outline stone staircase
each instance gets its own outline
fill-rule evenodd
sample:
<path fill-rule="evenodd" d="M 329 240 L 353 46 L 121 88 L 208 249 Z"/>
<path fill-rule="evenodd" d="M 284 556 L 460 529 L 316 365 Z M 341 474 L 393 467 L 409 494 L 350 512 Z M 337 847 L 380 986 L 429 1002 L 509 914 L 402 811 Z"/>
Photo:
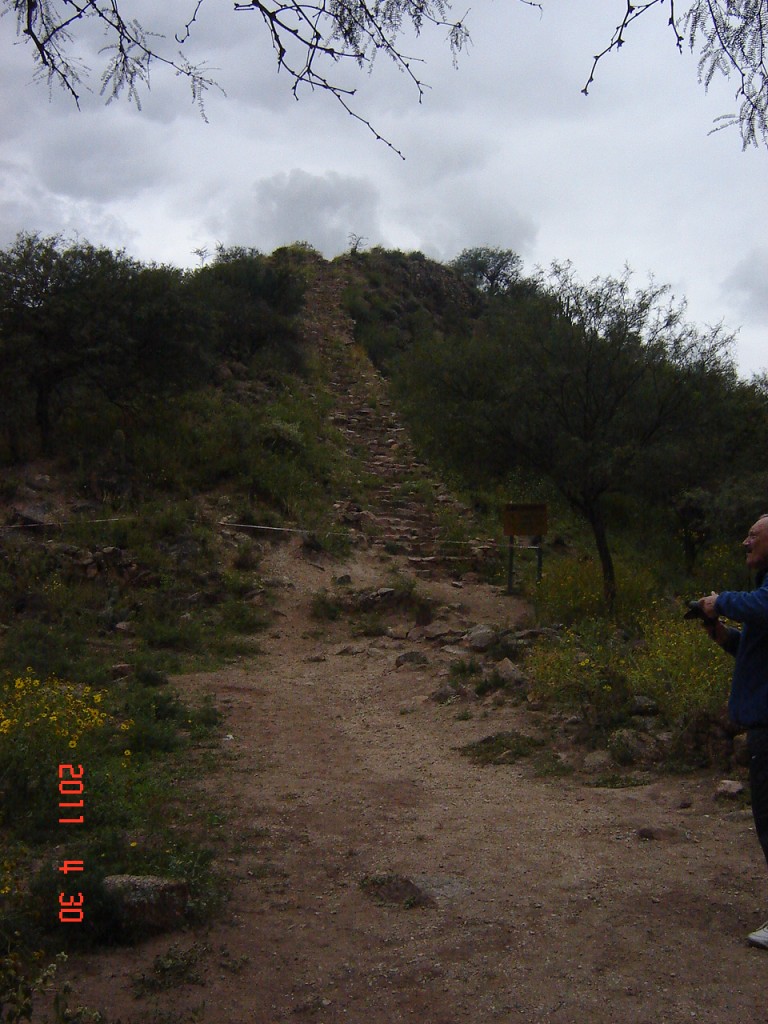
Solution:
<path fill-rule="evenodd" d="M 308 292 L 304 328 L 306 337 L 323 360 L 329 389 L 336 399 L 331 421 L 346 439 L 349 454 L 361 464 L 366 481 L 364 506 L 342 501 L 335 506 L 339 520 L 357 532 L 360 540 L 393 554 L 404 555 L 416 575 L 457 574 L 479 569 L 497 554 L 496 540 L 448 540 L 444 520 L 451 519 L 453 535 L 463 523 L 467 537 L 471 536 L 472 518 L 471 511 L 457 502 L 417 456 L 406 426 L 401 422 L 390 398 L 387 382 L 354 339 L 354 324 L 341 306 L 348 269 L 339 263 L 321 266 Z"/>

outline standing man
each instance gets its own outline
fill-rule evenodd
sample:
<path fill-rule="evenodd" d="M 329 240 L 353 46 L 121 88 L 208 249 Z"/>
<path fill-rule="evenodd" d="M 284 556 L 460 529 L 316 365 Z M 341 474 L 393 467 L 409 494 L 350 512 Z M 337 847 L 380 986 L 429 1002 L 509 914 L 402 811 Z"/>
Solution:
<path fill-rule="evenodd" d="M 768 514 L 763 514 L 751 527 L 744 542 L 747 567 L 756 574 L 755 590 L 714 593 L 698 601 L 705 616 L 704 626 L 712 639 L 735 657 L 728 711 L 734 724 L 746 730 L 750 757 L 750 784 L 752 809 L 757 837 L 768 862 Z M 747 937 L 750 944 L 768 949 L 768 921 Z M 728 627 L 718 619 L 721 615 L 741 624 L 741 628 Z"/>

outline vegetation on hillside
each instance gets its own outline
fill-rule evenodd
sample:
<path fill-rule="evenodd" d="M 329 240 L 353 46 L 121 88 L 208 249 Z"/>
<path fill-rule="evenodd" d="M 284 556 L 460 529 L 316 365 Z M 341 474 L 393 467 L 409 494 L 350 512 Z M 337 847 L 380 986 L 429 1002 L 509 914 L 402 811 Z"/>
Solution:
<path fill-rule="evenodd" d="M 768 396 L 765 379 L 740 380 L 732 356 L 732 340 L 721 326 L 701 329 L 687 321 L 685 304 L 654 282 L 637 287 L 630 272 L 581 283 L 568 263 L 525 278 L 519 257 L 511 252 L 487 247 L 464 251 L 447 269 L 413 255 L 356 252 L 347 306 L 357 318 L 358 338 L 388 376 L 415 438 L 427 456 L 472 497 L 477 511 L 499 513 L 504 501 L 546 501 L 551 525 L 543 583 L 529 590 L 541 622 L 566 625 L 570 631 L 562 645 L 543 644 L 527 659 L 538 696 L 579 710 L 598 732 L 621 720 L 637 696 L 647 696 L 682 736 L 698 718 L 721 713 L 727 692 L 728 662 L 690 623 L 679 623 L 683 600 L 710 590 L 750 586 L 738 545 L 751 522 L 766 509 Z M 427 300 L 439 287 L 451 295 L 434 307 Z M 419 286 L 402 269 L 418 266 Z"/>
<path fill-rule="evenodd" d="M 175 686 L 174 674 L 257 653 L 274 604 L 274 585 L 260 569 L 263 533 L 247 532 L 248 525 L 300 527 L 327 548 L 344 542 L 333 520 L 332 501 L 353 496 L 353 467 L 329 418 L 330 399 L 318 357 L 302 340 L 299 319 L 319 256 L 301 245 L 266 256 L 246 249 L 221 250 L 210 264 L 189 273 L 142 263 L 84 243 L 24 235 L 0 255 L 0 457 L 3 466 L 0 509 L 0 947 L 25 951 L 132 939 L 101 886 L 108 874 L 161 874 L 187 883 L 190 919 L 205 919 L 222 896 L 215 863 L 218 810 L 213 799 L 200 795 L 200 815 L 190 819 L 186 795 L 218 746 L 209 737 L 220 721 L 217 710 Z M 58 822 L 58 764 L 83 765 L 86 824 L 71 835 Z M 65 878 L 64 892 L 82 893 L 89 910 L 87 930 L 57 920 L 60 848 L 67 839 L 66 857 L 84 863 L 84 872 Z M 12 1012 L 5 985 L 20 993 L 28 984 L 15 969 L 0 980 L 0 1017 Z"/>
<path fill-rule="evenodd" d="M 445 285 L 446 268 L 423 261 L 422 278 L 431 282 L 410 293 L 400 267 L 420 258 L 374 252 L 354 257 L 361 270 L 347 301 L 357 320 L 357 335 L 380 367 L 389 375 L 417 440 L 430 456 L 477 493 L 519 483 L 557 501 L 589 528 L 601 566 L 605 599 L 610 609 L 619 594 L 609 535 L 631 524 L 643 539 L 655 532 L 658 546 L 649 556 L 670 559 L 692 573 L 701 548 L 717 541 L 733 541 L 763 506 L 768 432 L 768 396 L 764 379 L 740 380 L 731 353 L 732 338 L 720 327 L 700 329 L 686 320 L 686 306 L 658 284 L 635 287 L 630 272 L 582 284 L 568 263 L 525 279 L 516 255 L 493 249 L 469 250 L 454 261 L 453 295 L 433 309 L 425 297 Z M 678 539 L 679 553 L 670 551 L 669 538 Z M 419 312 L 416 329 L 410 310 Z"/>
<path fill-rule="evenodd" d="M 314 276 L 334 270 L 347 281 L 343 301 L 361 343 L 386 375 L 420 449 L 455 487 L 469 494 L 482 526 L 494 525 L 504 501 L 546 501 L 551 511 L 544 579 L 526 588 L 541 623 L 560 626 L 560 641 L 540 643 L 526 657 L 536 698 L 576 710 L 596 737 L 605 736 L 642 696 L 681 737 L 699 718 L 720 713 L 728 664 L 681 615 L 681 598 L 746 583 L 737 547 L 744 530 L 765 507 L 768 392 L 765 381 L 738 378 L 723 328 L 698 329 L 664 286 L 636 286 L 629 272 L 583 284 L 567 264 L 527 278 L 515 253 L 491 248 L 468 250 L 446 267 L 419 254 L 355 249 L 332 268 L 307 246 L 295 245 L 267 256 L 247 248 L 220 249 L 211 262 L 190 272 L 146 264 L 87 243 L 24 234 L 0 254 L 0 505 L 0 831 L 5 846 L 0 871 L 0 945 L 30 949 L 74 939 L 48 919 L 56 877 L 56 780 L 49 765 L 88 763 L 89 829 L 69 853 L 90 865 L 86 885 L 99 941 L 115 934 L 113 911 L 98 888 L 109 873 L 170 873 L 189 882 L 193 913 L 208 914 L 218 895 L 211 847 L 198 822 L 177 821 L 166 794 L 207 756 L 206 737 L 218 721 L 215 709 L 174 691 L 169 675 L 256 651 L 273 602 L 270 582 L 261 578 L 259 545 L 221 523 L 300 528 L 328 547 L 344 542 L 333 519 L 333 501 L 364 498 L 360 477 L 332 424 L 326 361 L 305 342 L 300 321 Z"/>

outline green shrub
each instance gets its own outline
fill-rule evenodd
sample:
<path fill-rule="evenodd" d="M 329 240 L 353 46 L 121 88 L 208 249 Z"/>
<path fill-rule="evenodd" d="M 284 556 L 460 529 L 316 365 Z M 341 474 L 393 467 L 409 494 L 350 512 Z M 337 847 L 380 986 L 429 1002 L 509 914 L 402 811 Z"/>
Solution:
<path fill-rule="evenodd" d="M 642 643 L 633 651 L 626 664 L 628 682 L 634 693 L 649 696 L 656 700 L 665 717 L 671 721 L 689 718 L 702 713 L 716 713 L 722 709 L 727 696 L 732 661 L 708 638 L 697 623 L 683 620 L 678 615 L 665 612 L 657 605 L 644 622 Z"/>
<path fill-rule="evenodd" d="M 343 606 L 341 601 L 332 595 L 324 588 L 314 594 L 311 603 L 311 614 L 313 618 L 322 621 L 335 621 L 339 619 L 343 611 Z"/>
<path fill-rule="evenodd" d="M 527 666 L 531 676 L 531 693 L 534 697 L 578 711 L 586 722 L 599 731 L 623 720 L 627 713 L 629 694 L 626 671 L 625 641 L 621 633 L 602 620 L 582 621 L 578 632 L 572 628 L 565 631 L 560 642 L 555 644 L 549 639 L 536 645 L 528 656 Z"/>
<path fill-rule="evenodd" d="M 534 605 L 537 617 L 541 621 L 549 623 L 555 622 L 570 625 L 585 619 L 596 617 L 604 613 L 604 604 L 602 580 L 599 564 L 593 559 L 566 557 L 556 559 L 549 558 L 545 562 L 542 578 L 533 595 Z"/>
<path fill-rule="evenodd" d="M 569 626 L 606 615 L 602 573 L 599 562 L 595 558 L 567 556 L 545 558 L 542 580 L 532 595 L 538 619 L 550 623 L 556 622 Z M 659 592 L 659 581 L 652 567 L 640 561 L 637 556 L 618 555 L 614 559 L 618 593 L 615 617 L 619 621 L 630 626 L 643 618 L 649 605 Z"/>

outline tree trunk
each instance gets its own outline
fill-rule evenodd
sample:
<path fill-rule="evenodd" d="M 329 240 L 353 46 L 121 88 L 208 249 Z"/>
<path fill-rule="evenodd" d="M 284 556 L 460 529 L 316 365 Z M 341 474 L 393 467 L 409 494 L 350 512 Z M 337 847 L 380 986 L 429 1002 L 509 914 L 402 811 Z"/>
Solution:
<path fill-rule="evenodd" d="M 37 379 L 36 384 L 36 403 L 35 414 L 36 422 L 39 432 L 42 454 L 47 455 L 51 454 L 52 440 L 52 429 L 50 413 L 50 405 L 53 388 L 50 382 L 46 379 Z"/>
<path fill-rule="evenodd" d="M 585 515 L 592 529 L 602 570 L 604 597 L 609 614 L 613 615 L 615 611 L 617 591 L 614 565 L 609 545 L 605 523 L 601 507 L 598 500 L 584 507 Z"/>

